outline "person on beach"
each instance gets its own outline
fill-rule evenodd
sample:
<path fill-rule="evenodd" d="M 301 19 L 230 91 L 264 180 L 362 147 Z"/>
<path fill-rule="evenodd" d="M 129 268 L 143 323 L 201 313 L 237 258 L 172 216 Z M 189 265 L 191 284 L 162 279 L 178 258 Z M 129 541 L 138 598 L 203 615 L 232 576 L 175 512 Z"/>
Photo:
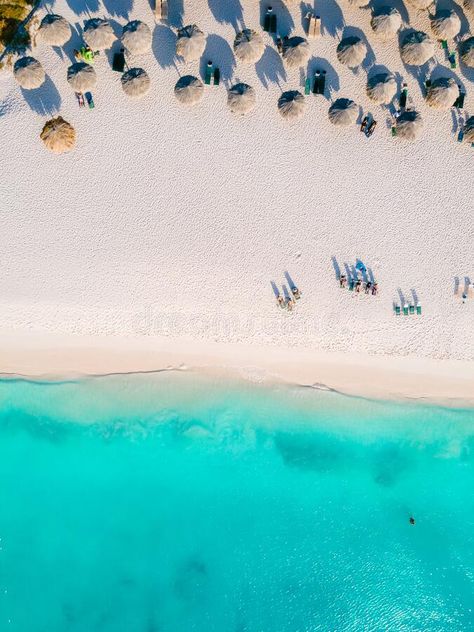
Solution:
<path fill-rule="evenodd" d="M 276 298 L 277 305 L 281 308 L 284 308 L 285 306 L 285 302 L 281 294 L 278 294 Z"/>
<path fill-rule="evenodd" d="M 296 300 L 298 300 L 301 298 L 301 294 L 300 290 L 296 287 L 292 287 L 291 290 L 293 295 Z"/>
<path fill-rule="evenodd" d="M 340 274 L 339 280 L 341 289 L 342 288 L 345 288 L 347 283 L 347 279 L 345 274 Z"/>
<path fill-rule="evenodd" d="M 377 295 L 378 290 L 378 286 L 377 282 L 374 282 L 372 286 L 372 295 Z"/>
<path fill-rule="evenodd" d="M 289 297 L 287 297 L 286 302 L 286 304 L 287 310 L 291 312 L 293 310 L 295 303 L 295 301 Z"/>
<path fill-rule="evenodd" d="M 365 294 L 369 294 L 371 290 L 372 284 L 370 281 L 368 281 L 365 286 Z"/>
<path fill-rule="evenodd" d="M 358 279 L 355 285 L 355 287 L 356 293 L 360 293 L 361 288 L 362 284 L 361 280 L 359 279 Z"/>

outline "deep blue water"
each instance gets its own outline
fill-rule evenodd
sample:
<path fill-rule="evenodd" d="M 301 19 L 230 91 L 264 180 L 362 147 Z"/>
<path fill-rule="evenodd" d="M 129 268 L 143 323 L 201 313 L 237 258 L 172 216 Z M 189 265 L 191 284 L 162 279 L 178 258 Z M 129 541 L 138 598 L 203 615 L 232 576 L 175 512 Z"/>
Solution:
<path fill-rule="evenodd" d="M 376 402 L 307 389 L 220 382 L 183 373 L 166 373 L 155 376 L 132 376 L 53 384 L 6 380 L 0 382 L 0 631 L 31 632 L 264 632 L 474 630 L 474 411 L 421 405 Z"/>

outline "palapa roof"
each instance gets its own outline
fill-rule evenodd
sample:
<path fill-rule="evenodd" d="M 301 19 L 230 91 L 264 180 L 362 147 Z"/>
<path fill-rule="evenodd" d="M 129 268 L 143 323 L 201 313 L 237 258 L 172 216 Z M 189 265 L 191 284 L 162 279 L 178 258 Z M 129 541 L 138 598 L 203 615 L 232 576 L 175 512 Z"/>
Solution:
<path fill-rule="evenodd" d="M 474 116 L 470 116 L 466 121 L 463 128 L 464 134 L 464 142 L 470 143 L 474 143 Z"/>
<path fill-rule="evenodd" d="M 55 153 L 63 153 L 69 151 L 74 147 L 76 139 L 76 133 L 74 128 L 60 116 L 59 116 L 46 122 L 40 135 L 41 139 L 49 150 Z"/>
<path fill-rule="evenodd" d="M 404 63 L 410 65 L 422 65 L 428 61 L 435 53 L 435 43 L 429 38 L 427 34 L 421 31 L 414 31 L 406 35 L 401 45 L 401 56 Z"/>
<path fill-rule="evenodd" d="M 77 92 L 82 93 L 93 89 L 97 82 L 97 76 L 95 70 L 91 65 L 84 62 L 78 62 L 73 64 L 68 68 L 67 75 L 67 80 L 70 86 Z"/>
<path fill-rule="evenodd" d="M 301 37 L 295 37 L 287 38 L 283 44 L 283 58 L 288 67 L 293 68 L 301 67 L 307 63 L 310 55 L 310 49 L 307 40 Z"/>
<path fill-rule="evenodd" d="M 461 27 L 461 22 L 459 16 L 452 10 L 437 10 L 435 14 L 430 17 L 431 29 L 434 35 L 440 40 L 445 40 L 452 39 L 459 34 Z"/>
<path fill-rule="evenodd" d="M 282 93 L 278 101 L 278 109 L 281 116 L 285 119 L 290 121 L 299 119 L 304 113 L 306 106 L 304 96 L 299 91 L 293 90 Z"/>
<path fill-rule="evenodd" d="M 399 12 L 395 7 L 384 6 L 375 11 L 371 20 L 371 26 L 374 32 L 380 39 L 384 40 L 393 39 L 396 35 L 402 25 L 402 20 Z"/>
<path fill-rule="evenodd" d="M 423 129 L 423 120 L 420 113 L 412 110 L 406 110 L 398 117 L 396 125 L 396 136 L 403 139 L 410 140 L 414 140 L 419 137 Z"/>
<path fill-rule="evenodd" d="M 204 51 L 206 43 L 206 37 L 203 31 L 195 25 L 188 25 L 178 30 L 178 38 L 176 44 L 176 51 L 177 55 L 183 58 L 187 62 L 198 60 L 202 55 Z"/>
<path fill-rule="evenodd" d="M 150 78 L 144 69 L 138 68 L 131 68 L 124 73 L 121 78 L 121 83 L 123 90 L 127 96 L 135 98 L 145 95 L 150 90 Z"/>
<path fill-rule="evenodd" d="M 107 20 L 100 18 L 94 18 L 86 21 L 84 26 L 83 37 L 87 45 L 94 51 L 108 49 L 112 46 L 116 39 L 114 32 L 111 25 Z"/>
<path fill-rule="evenodd" d="M 348 126 L 356 122 L 359 112 L 359 108 L 355 102 L 346 98 L 339 98 L 332 103 L 328 111 L 328 116 L 331 123 L 337 126 Z"/>
<path fill-rule="evenodd" d="M 204 92 L 204 86 L 201 80 L 191 75 L 180 77 L 180 78 L 176 84 L 174 90 L 175 96 L 179 102 L 185 105 L 193 105 L 198 103 L 202 99 Z"/>
<path fill-rule="evenodd" d="M 474 37 L 471 37 L 460 43 L 459 49 L 460 57 L 463 63 L 469 67 L 474 68 Z"/>
<path fill-rule="evenodd" d="M 17 60 L 14 65 L 13 73 L 16 80 L 22 88 L 27 90 L 36 89 L 44 83 L 46 76 L 43 68 L 39 61 L 28 55 Z"/>
<path fill-rule="evenodd" d="M 350 36 L 342 39 L 337 47 L 337 58 L 342 64 L 352 68 L 359 66 L 363 61 L 367 53 L 367 49 L 365 44 L 358 36 Z"/>
<path fill-rule="evenodd" d="M 121 39 L 122 44 L 130 54 L 137 55 L 143 54 L 147 52 L 151 49 L 152 41 L 152 34 L 150 29 L 147 24 L 139 20 L 134 20 L 126 24 L 123 28 Z"/>
<path fill-rule="evenodd" d="M 254 88 L 244 83 L 238 83 L 231 87 L 228 93 L 227 103 L 231 111 L 236 114 L 245 114 L 254 109 L 256 102 L 256 94 Z"/>
<path fill-rule="evenodd" d="M 256 63 L 262 56 L 264 52 L 265 46 L 262 36 L 252 29 L 244 29 L 236 35 L 233 46 L 235 57 L 240 61 L 244 63 Z"/>
<path fill-rule="evenodd" d="M 70 25 L 66 19 L 60 15 L 47 13 L 43 18 L 38 29 L 38 39 L 45 44 L 53 46 L 62 46 L 71 38 L 71 29 Z"/>
<path fill-rule="evenodd" d="M 458 97 L 459 93 L 459 89 L 457 84 L 453 78 L 441 77 L 432 81 L 430 85 L 427 88 L 425 100 L 431 107 L 442 110 L 447 110 L 451 108 Z"/>
<path fill-rule="evenodd" d="M 390 73 L 386 72 L 382 72 L 369 77 L 366 90 L 369 98 L 377 104 L 389 104 L 393 99 L 397 90 L 397 84 L 394 76 Z"/>

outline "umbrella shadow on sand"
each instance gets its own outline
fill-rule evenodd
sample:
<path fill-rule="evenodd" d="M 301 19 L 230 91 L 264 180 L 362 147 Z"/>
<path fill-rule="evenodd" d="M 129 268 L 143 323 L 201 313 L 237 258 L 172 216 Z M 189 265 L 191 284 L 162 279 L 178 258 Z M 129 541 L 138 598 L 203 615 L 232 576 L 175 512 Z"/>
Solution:
<path fill-rule="evenodd" d="M 217 22 L 231 25 L 236 31 L 240 31 L 244 22 L 243 17 L 243 9 L 240 0 L 208 0 L 210 10 Z"/>
<path fill-rule="evenodd" d="M 260 59 L 255 65 L 257 75 L 265 88 L 268 89 L 269 85 L 273 83 L 278 85 L 280 88 L 280 82 L 286 81 L 286 72 L 281 57 L 276 50 L 269 46 L 266 45 L 264 53 Z"/>
<path fill-rule="evenodd" d="M 153 53 L 159 65 L 163 68 L 167 68 L 172 66 L 176 67 L 176 43 L 177 39 L 175 33 L 168 27 L 159 23 L 155 28 L 153 32 L 152 47 Z"/>
<path fill-rule="evenodd" d="M 227 41 L 223 38 L 215 34 L 212 34 L 207 37 L 205 50 L 201 58 L 200 69 L 201 76 L 204 80 L 207 62 L 212 60 L 214 67 L 218 67 L 220 71 L 221 80 L 225 83 L 229 82 L 232 78 L 235 66 L 235 57 L 231 48 Z"/>
<path fill-rule="evenodd" d="M 61 104 L 61 96 L 52 80 L 47 76 L 43 85 L 36 89 L 32 90 L 27 90 L 21 89 L 22 95 L 31 110 L 41 115 L 51 115 L 56 113 L 59 111 Z"/>
<path fill-rule="evenodd" d="M 103 5 L 106 10 L 110 15 L 115 16 L 122 17 L 128 19 L 130 13 L 133 7 L 133 0 L 102 0 Z"/>
<path fill-rule="evenodd" d="M 99 4 L 98 0 L 66 0 L 67 5 L 69 6 L 72 11 L 78 15 L 86 14 L 89 15 L 94 13 L 99 10 Z"/>

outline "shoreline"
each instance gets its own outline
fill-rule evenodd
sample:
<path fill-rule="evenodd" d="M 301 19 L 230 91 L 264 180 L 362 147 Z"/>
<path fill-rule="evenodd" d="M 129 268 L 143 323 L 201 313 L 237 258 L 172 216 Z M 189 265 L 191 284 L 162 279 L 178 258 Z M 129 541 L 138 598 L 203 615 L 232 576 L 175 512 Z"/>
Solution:
<path fill-rule="evenodd" d="M 416 400 L 450 406 L 474 406 L 474 363 L 468 361 L 431 359 L 414 357 L 357 355 L 269 346 L 250 346 L 239 343 L 225 343 L 167 338 L 147 338 L 91 337 L 35 333 L 8 334 L 1 332 L 0 337 L 0 373 L 3 378 L 45 379 L 53 381 L 66 378 L 83 378 L 177 370 L 196 371 L 220 377 L 235 377 L 258 383 L 277 383 L 336 391 L 344 395 L 390 400 Z"/>

